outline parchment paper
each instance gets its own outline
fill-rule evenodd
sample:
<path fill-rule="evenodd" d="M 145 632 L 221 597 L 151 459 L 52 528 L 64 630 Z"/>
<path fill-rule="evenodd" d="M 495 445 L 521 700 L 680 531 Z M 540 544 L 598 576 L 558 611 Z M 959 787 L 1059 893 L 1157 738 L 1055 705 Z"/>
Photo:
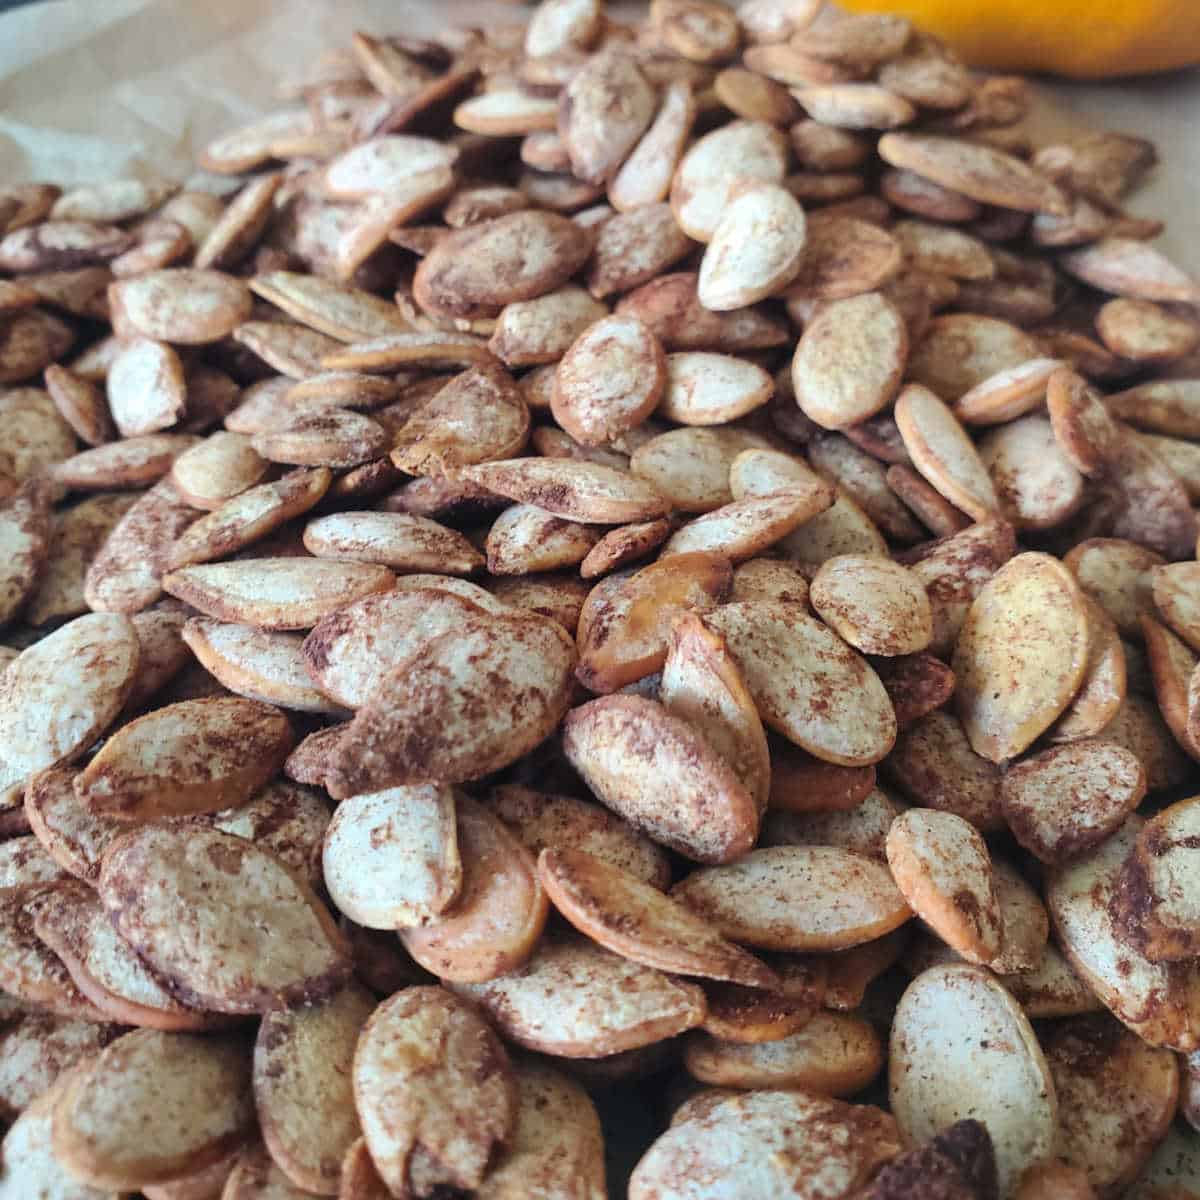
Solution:
<path fill-rule="evenodd" d="M 129 174 L 187 179 L 197 150 L 210 138 L 280 103 L 274 89 L 280 77 L 294 73 L 324 47 L 346 43 L 351 31 L 428 33 L 447 23 L 478 25 L 521 18 L 524 6 L 489 0 L 50 0 L 0 16 L 0 180 L 46 179 L 68 184 Z M 1164 76 L 1094 85 L 1046 84 L 1037 108 L 1035 126 L 1055 133 L 1092 125 L 1139 133 L 1157 140 L 1165 162 L 1130 205 L 1135 212 L 1167 218 L 1169 228 L 1160 245 L 1183 266 L 1200 275 L 1200 77 L 1199 70 Z"/>

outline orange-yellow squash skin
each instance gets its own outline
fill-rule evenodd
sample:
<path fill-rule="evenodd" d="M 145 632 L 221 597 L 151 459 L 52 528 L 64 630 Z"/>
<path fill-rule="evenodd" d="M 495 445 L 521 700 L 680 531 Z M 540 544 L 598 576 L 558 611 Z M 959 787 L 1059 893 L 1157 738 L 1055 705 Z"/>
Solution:
<path fill-rule="evenodd" d="M 1099 78 L 1169 70 L 1200 62 L 1200 0 L 840 0 L 845 9 L 862 12 L 891 12 L 909 17 L 916 26 L 942 38 L 973 66 L 1004 71 L 1043 72 L 1078 78 Z"/>

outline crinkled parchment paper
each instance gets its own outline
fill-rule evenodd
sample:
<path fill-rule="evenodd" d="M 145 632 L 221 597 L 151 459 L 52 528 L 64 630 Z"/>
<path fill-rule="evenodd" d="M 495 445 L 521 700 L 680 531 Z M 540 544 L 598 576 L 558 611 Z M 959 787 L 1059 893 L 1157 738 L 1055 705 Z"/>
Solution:
<path fill-rule="evenodd" d="M 276 80 L 295 72 L 323 47 L 345 43 L 351 31 L 429 33 L 448 23 L 475 24 L 519 19 L 523 8 L 491 0 L 50 0 L 0 16 L 0 180 L 45 179 L 61 183 L 91 181 L 126 174 L 188 178 L 197 150 L 209 139 L 277 104 Z M 1200 266 L 1200 70 L 1168 76 L 1092 85 L 1043 85 L 1034 124 L 1054 134 L 1096 125 L 1150 136 L 1158 143 L 1165 162 L 1132 202 L 1133 211 L 1168 219 L 1162 248 L 1195 274 Z"/>

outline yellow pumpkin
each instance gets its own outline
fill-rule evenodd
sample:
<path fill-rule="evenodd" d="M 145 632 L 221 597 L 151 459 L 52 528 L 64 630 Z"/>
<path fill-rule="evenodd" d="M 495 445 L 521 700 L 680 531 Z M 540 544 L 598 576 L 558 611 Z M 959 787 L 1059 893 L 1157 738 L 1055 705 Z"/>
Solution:
<path fill-rule="evenodd" d="M 907 16 L 917 26 L 942 38 L 973 66 L 1007 71 L 1046 72 L 1078 78 L 1096 78 L 1168 70 L 1200 62 L 1200 0 L 839 0 L 844 8 L 860 12 L 890 12 Z"/>

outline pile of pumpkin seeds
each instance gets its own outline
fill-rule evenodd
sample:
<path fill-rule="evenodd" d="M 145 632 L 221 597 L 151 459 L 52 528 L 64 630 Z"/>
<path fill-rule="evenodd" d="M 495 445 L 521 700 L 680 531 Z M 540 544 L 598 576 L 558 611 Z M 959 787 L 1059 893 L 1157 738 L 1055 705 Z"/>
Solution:
<path fill-rule="evenodd" d="M 283 108 L 208 145 L 205 189 L 120 180 L 63 190 L 49 182 L 0 186 L 0 1097 L 2 1200 L 277 1200 L 314 1195 L 353 1200 L 598 1200 L 627 1191 L 631 1200 L 966 1200 L 1200 1196 L 1200 569 L 1200 286 L 1153 247 L 1161 224 L 1123 208 L 1157 154 L 1129 132 L 1033 146 L 1022 79 L 978 76 L 901 17 L 848 15 L 819 0 L 654 0 L 640 25 L 619 23 L 595 0 L 542 0 L 523 23 L 419 37 L 357 33 L 283 85 Z M 651 1126 L 630 1135 L 630 1104 Z"/>

